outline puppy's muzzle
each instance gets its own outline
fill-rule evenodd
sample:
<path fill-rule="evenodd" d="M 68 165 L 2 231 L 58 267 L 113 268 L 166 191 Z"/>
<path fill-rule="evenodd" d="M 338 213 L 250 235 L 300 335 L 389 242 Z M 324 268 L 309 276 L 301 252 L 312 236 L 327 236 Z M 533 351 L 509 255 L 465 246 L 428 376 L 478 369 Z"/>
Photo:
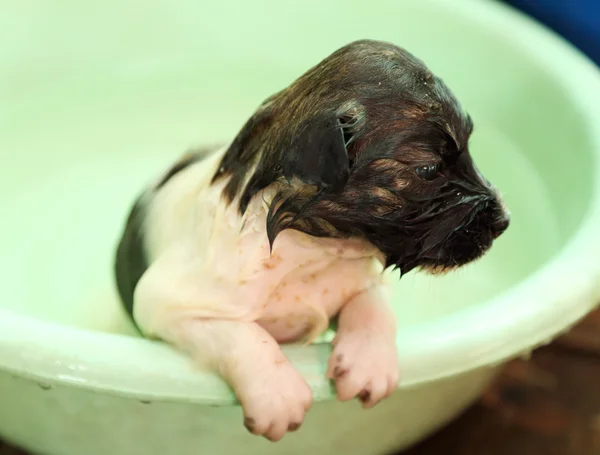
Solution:
<path fill-rule="evenodd" d="M 506 206 L 502 197 L 497 189 L 493 188 L 493 198 L 490 205 L 489 202 L 485 210 L 489 213 L 486 214 L 489 221 L 489 225 L 493 238 L 496 239 L 502 235 L 508 228 L 510 224 L 510 213 Z"/>
<path fill-rule="evenodd" d="M 506 231 L 509 226 L 510 222 L 510 216 L 507 212 L 501 216 L 494 219 L 490 226 L 494 239 L 498 238 Z"/>

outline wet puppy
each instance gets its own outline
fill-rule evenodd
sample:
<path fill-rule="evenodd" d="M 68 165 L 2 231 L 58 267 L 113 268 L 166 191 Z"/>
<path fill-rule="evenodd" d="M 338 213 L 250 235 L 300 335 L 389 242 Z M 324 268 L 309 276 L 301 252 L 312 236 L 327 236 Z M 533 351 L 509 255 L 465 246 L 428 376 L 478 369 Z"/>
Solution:
<path fill-rule="evenodd" d="M 394 391 L 398 381 L 398 359 L 395 342 L 395 324 L 386 296 L 382 273 L 387 268 L 398 268 L 402 275 L 417 267 L 438 274 L 480 258 L 509 224 L 509 216 L 497 191 L 477 170 L 467 149 L 473 123 L 446 85 L 412 54 L 387 42 L 358 41 L 339 49 L 286 88 L 263 102 L 229 146 L 192 152 L 181 159 L 140 197 L 131 213 L 117 252 L 116 276 L 121 299 L 143 333 L 167 341 L 202 364 L 217 371 L 231 385 L 244 410 L 245 424 L 250 431 L 275 441 L 299 427 L 312 401 L 309 387 L 280 351 L 279 343 L 314 340 L 335 317 L 338 325 L 328 372 L 342 401 L 358 398 L 369 408 Z"/>

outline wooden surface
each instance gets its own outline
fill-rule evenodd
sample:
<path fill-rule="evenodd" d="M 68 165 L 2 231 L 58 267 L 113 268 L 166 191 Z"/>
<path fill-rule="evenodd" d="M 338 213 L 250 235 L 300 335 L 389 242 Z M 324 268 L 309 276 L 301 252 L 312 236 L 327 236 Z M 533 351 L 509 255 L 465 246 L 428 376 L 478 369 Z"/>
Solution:
<path fill-rule="evenodd" d="M 537 350 L 529 361 L 518 360 L 509 364 L 505 370 L 477 404 L 448 426 L 418 446 L 401 455 L 600 455 L 600 311 L 596 311 L 567 335 L 547 347 Z"/>
<path fill-rule="evenodd" d="M 520 360 L 510 363 L 478 403 L 451 424 L 416 447 L 406 451 L 401 455 L 600 455 L 600 310 L 594 313 L 568 334 L 547 347 L 537 350 L 528 361 Z M 0 455 L 28 455 L 22 451 L 0 444 Z"/>

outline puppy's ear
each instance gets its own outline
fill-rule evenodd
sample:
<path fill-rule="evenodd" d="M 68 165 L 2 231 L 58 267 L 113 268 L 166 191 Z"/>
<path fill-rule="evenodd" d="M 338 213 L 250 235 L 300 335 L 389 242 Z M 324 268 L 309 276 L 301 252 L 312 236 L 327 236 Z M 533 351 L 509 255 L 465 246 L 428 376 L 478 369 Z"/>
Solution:
<path fill-rule="evenodd" d="M 276 102 L 277 94 L 261 104 L 261 106 L 242 128 L 226 152 L 212 181 L 229 174 L 230 178 L 222 192 L 228 202 L 232 202 L 236 196 L 240 195 L 239 212 L 244 213 L 252 197 L 258 192 L 282 177 L 290 181 L 295 177 L 306 184 L 317 186 L 318 190 L 336 191 L 342 188 L 348 180 L 350 165 L 348 147 L 356 138 L 356 133 L 364 121 L 363 109 L 355 103 L 347 103 L 338 110 L 308 116 L 298 125 L 294 125 L 292 119 L 287 118 L 280 113 L 286 110 Z M 253 174 L 247 175 L 251 168 Z"/>
<path fill-rule="evenodd" d="M 316 185 L 319 189 L 327 191 L 338 191 L 346 184 L 349 175 L 351 156 L 347 148 L 354 139 L 354 128 L 357 122 L 350 113 L 339 114 L 331 113 L 318 116 L 307 120 L 298 129 L 291 139 L 289 149 L 282 154 L 282 169 L 284 177 L 289 180 L 296 177 L 306 184 Z"/>
<path fill-rule="evenodd" d="M 223 191 L 224 196 L 228 202 L 232 202 L 242 189 L 249 170 L 258 157 L 257 168 L 248 185 L 241 195 L 240 208 L 241 213 L 245 212 L 247 206 L 252 196 L 258 191 L 274 181 L 277 177 L 276 166 L 276 157 L 268 155 L 261 154 L 264 133 L 270 128 L 273 122 L 273 111 L 270 105 L 271 98 L 266 101 L 243 126 L 229 147 L 220 163 L 218 171 L 214 175 L 212 181 L 213 183 L 223 175 L 230 175 L 230 178 Z"/>

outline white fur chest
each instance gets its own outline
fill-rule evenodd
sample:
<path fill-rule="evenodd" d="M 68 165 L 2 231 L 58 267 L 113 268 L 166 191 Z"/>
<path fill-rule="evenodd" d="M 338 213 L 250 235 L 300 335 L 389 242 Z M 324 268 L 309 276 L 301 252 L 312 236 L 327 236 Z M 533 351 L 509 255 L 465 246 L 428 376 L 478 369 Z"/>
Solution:
<path fill-rule="evenodd" d="M 210 181 L 222 152 L 219 152 L 201 162 L 192 165 L 175 176 L 148 201 L 145 225 L 145 246 L 150 266 L 136 290 L 135 318 L 141 329 L 149 336 L 160 330 L 160 326 L 179 318 L 222 319 L 256 321 L 281 342 L 293 341 L 303 336 L 313 339 L 327 328 L 329 319 L 353 296 L 378 283 L 383 269 L 381 254 L 371 245 L 359 239 L 318 239 L 293 230 L 283 231 L 277 238 L 271 252 L 266 233 L 266 217 L 270 192 L 268 188 L 252 200 L 244 216 L 239 216 L 236 201 L 227 205 L 221 196 L 224 180 L 211 185 Z M 166 280 L 177 283 L 177 292 L 165 299 L 163 288 Z"/>

